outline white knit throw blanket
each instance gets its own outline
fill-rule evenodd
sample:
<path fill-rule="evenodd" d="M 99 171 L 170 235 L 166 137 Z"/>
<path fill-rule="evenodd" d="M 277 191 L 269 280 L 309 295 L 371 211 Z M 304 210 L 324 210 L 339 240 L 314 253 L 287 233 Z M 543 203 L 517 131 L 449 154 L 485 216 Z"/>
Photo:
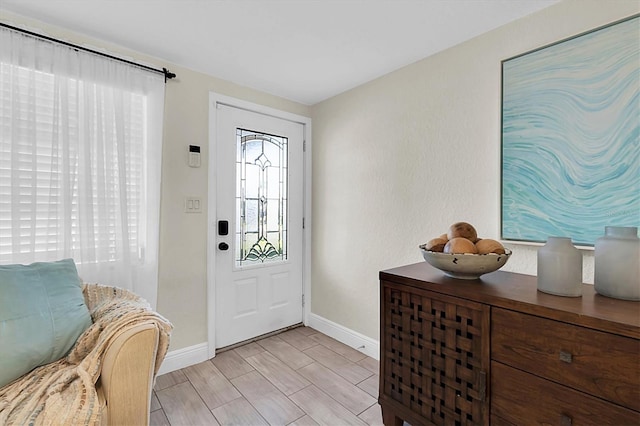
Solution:
<path fill-rule="evenodd" d="M 146 301 L 124 289 L 94 284 L 83 284 L 83 293 L 92 318 L 93 323 L 79 338 L 76 344 L 66 357 L 55 362 L 36 368 L 22 377 L 0 389 L 0 425 L 92 425 L 100 422 L 100 409 L 95 385 L 100 375 L 102 360 L 107 348 L 126 326 L 142 323 L 153 323 L 158 327 L 160 336 L 155 366 L 154 378 L 167 352 L 172 325 L 164 318 L 152 310 Z"/>

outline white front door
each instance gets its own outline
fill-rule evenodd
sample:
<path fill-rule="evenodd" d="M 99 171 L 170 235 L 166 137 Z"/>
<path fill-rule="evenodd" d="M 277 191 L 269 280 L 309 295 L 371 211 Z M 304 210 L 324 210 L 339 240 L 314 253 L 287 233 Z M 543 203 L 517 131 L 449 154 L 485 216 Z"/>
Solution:
<path fill-rule="evenodd" d="M 216 184 L 215 289 L 215 347 L 220 348 L 302 322 L 303 256 L 303 153 L 304 126 L 298 123 L 229 106 L 218 104 L 216 108 Z"/>

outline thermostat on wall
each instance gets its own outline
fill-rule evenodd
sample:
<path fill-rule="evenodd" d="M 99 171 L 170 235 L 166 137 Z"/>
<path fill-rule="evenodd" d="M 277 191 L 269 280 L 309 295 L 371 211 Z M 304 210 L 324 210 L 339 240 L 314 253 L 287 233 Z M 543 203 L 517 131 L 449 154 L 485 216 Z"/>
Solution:
<path fill-rule="evenodd" d="M 191 167 L 195 168 L 200 167 L 201 163 L 201 161 L 200 146 L 193 145 L 189 145 L 188 159 L 188 163 L 189 167 Z"/>

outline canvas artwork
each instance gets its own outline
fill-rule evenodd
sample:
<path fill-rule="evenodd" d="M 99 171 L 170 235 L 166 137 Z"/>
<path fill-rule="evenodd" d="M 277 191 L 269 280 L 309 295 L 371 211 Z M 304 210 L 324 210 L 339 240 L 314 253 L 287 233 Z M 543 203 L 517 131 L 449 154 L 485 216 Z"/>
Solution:
<path fill-rule="evenodd" d="M 529 242 L 545 242 L 549 236 L 570 237 L 576 245 L 593 245 L 596 239 L 604 234 L 604 226 L 640 226 L 640 17 L 636 17 L 503 61 L 502 78 L 502 239 Z"/>

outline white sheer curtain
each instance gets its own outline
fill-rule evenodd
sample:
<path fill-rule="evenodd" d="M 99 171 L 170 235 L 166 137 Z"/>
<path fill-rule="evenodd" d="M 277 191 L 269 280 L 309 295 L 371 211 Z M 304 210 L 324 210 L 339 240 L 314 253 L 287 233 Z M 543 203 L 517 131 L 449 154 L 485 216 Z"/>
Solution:
<path fill-rule="evenodd" d="M 164 76 L 137 67 L 39 39 L 8 29 L 0 29 L 0 263 L 25 263 L 73 258 L 83 280 L 127 288 L 143 296 L 155 307 L 157 294 L 160 181 L 164 100 Z"/>

